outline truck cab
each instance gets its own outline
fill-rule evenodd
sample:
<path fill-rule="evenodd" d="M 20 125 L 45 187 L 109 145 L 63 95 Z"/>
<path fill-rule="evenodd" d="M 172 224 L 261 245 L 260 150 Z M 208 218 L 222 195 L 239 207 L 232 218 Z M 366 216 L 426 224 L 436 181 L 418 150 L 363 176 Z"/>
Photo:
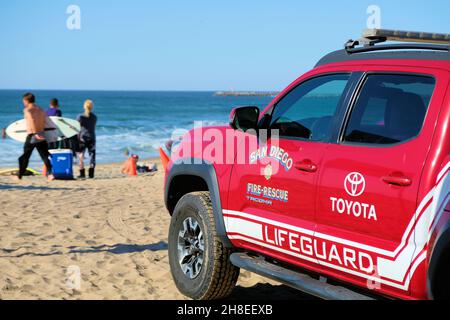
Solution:
<path fill-rule="evenodd" d="M 227 149 L 228 141 L 207 138 L 195 128 L 182 139 L 177 155 L 172 155 L 166 174 L 166 204 L 173 218 L 169 234 L 169 251 L 172 274 L 179 289 L 188 296 L 198 299 L 223 298 L 231 292 L 241 267 L 272 278 L 319 297 L 334 299 L 363 299 L 377 297 L 408 299 L 450 298 L 450 278 L 447 271 L 450 266 L 450 133 L 450 39 L 448 35 L 379 30 L 366 30 L 360 40 L 347 42 L 344 50 L 333 52 L 321 59 L 313 69 L 297 79 L 282 92 L 261 112 L 255 107 L 236 108 L 231 114 L 230 126 L 213 128 L 225 137 L 229 130 L 237 131 L 237 143 L 230 161 L 228 154 L 220 161 L 205 150 L 212 147 Z M 269 131 L 265 139 L 261 139 L 259 130 Z M 211 274 L 226 279 L 211 282 Z M 382 44 L 389 40 L 402 42 L 397 44 Z M 203 142 L 199 149 L 194 146 L 199 139 Z"/>

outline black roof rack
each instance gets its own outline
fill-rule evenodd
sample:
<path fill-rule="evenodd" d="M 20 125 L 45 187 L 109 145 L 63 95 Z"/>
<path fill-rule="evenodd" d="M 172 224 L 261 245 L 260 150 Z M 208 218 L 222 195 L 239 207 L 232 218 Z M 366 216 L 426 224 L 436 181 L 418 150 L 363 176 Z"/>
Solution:
<path fill-rule="evenodd" d="M 368 29 L 363 31 L 362 39 L 354 40 L 349 40 L 345 45 L 345 49 L 328 54 L 317 63 L 316 67 L 327 63 L 352 60 L 377 59 L 414 59 L 437 60 L 443 60 L 450 61 L 450 34 L 441 34 L 390 30 L 380 29 Z M 396 41 L 405 43 L 391 44 L 379 44 L 388 41 Z M 373 52 L 369 57 L 361 53 Z"/>

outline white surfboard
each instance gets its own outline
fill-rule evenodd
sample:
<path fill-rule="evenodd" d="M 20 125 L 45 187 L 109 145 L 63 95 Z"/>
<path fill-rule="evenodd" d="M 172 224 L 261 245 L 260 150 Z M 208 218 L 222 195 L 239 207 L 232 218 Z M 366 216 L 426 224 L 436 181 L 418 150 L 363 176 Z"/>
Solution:
<path fill-rule="evenodd" d="M 59 117 L 49 117 L 49 118 L 59 131 L 60 132 L 60 136 L 58 137 L 70 138 L 76 135 L 80 132 L 81 129 L 80 124 L 77 120 L 67 118 Z"/>
<path fill-rule="evenodd" d="M 47 117 L 45 127 L 45 137 L 47 142 L 55 142 L 61 139 L 70 138 L 78 134 L 80 130 L 80 125 L 78 121 L 72 119 L 60 117 Z M 6 130 L 6 134 L 11 138 L 17 141 L 21 142 L 25 142 L 28 134 L 26 128 L 26 121 L 23 119 L 15 122 L 8 126 Z"/>

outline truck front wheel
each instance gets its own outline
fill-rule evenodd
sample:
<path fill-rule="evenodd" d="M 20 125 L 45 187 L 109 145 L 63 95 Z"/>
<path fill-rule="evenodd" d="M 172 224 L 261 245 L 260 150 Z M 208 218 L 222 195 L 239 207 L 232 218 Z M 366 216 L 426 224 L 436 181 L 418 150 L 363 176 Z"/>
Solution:
<path fill-rule="evenodd" d="M 217 234 L 214 215 L 209 192 L 195 192 L 184 195 L 177 204 L 173 213 L 169 230 L 169 241 L 168 245 L 169 255 L 169 260 L 172 276 L 177 287 L 181 293 L 193 299 L 202 300 L 222 299 L 230 295 L 236 284 L 240 269 L 231 264 L 229 258 L 231 250 L 223 246 Z"/>

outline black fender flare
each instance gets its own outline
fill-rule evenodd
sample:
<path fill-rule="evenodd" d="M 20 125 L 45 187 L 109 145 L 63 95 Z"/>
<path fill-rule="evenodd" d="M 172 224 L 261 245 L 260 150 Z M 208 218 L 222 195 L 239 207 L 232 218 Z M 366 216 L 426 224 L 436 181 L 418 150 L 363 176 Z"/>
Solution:
<path fill-rule="evenodd" d="M 449 254 L 450 246 L 450 221 L 447 221 L 445 225 L 442 227 L 437 236 L 435 244 L 433 248 L 430 256 L 430 260 L 427 275 L 427 288 L 429 297 L 433 299 L 432 285 L 435 283 L 437 274 L 439 270 L 439 265 L 444 255 Z"/>
<path fill-rule="evenodd" d="M 168 209 L 169 192 L 172 181 L 175 177 L 182 175 L 187 176 L 195 176 L 201 178 L 206 182 L 210 195 L 214 214 L 217 233 L 223 245 L 229 248 L 233 247 L 227 235 L 225 225 L 221 203 L 218 182 L 216 172 L 214 166 L 210 163 L 203 160 L 195 159 L 183 159 L 185 160 L 174 162 L 167 176 L 164 198 L 166 207 Z"/>

